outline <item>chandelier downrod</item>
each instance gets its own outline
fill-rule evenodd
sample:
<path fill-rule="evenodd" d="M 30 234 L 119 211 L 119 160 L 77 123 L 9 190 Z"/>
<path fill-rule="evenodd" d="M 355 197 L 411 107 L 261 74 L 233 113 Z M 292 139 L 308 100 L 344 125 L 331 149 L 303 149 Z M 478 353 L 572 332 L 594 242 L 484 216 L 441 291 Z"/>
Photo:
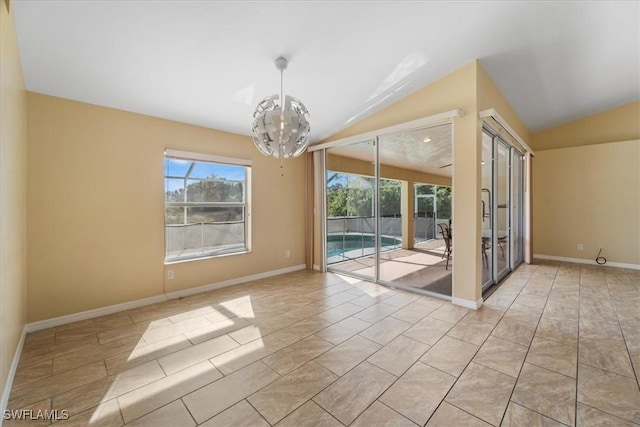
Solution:
<path fill-rule="evenodd" d="M 285 117 L 284 113 L 286 105 L 286 101 L 284 96 L 283 79 L 284 70 L 286 70 L 288 63 L 287 59 L 283 57 L 278 57 L 275 61 L 276 68 L 280 70 L 280 81 L 281 85 L 280 92 L 280 104 L 281 108 L 280 121 L 280 140 L 281 142 L 284 138 Z M 281 174 L 283 177 L 283 152 L 284 148 L 282 144 L 279 144 L 279 158 L 280 164 Z"/>

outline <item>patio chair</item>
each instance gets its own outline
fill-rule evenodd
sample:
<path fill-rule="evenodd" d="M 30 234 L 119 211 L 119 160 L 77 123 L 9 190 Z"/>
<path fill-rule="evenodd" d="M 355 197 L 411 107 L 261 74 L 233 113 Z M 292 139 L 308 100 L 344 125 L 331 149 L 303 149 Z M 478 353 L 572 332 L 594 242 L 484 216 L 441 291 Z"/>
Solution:
<path fill-rule="evenodd" d="M 491 249 L 490 244 L 490 239 L 488 238 L 483 237 L 481 240 L 481 248 L 483 264 L 483 268 L 488 269 L 489 264 L 488 263 L 488 258 L 487 249 Z"/>
<path fill-rule="evenodd" d="M 452 239 L 451 232 L 449 226 L 445 223 L 437 223 L 440 229 L 446 246 L 445 252 L 443 253 L 442 257 L 447 256 L 447 262 L 446 260 L 445 270 L 448 270 L 448 264 L 452 251 Z"/>
<path fill-rule="evenodd" d="M 499 248 L 500 246 L 502 258 L 505 259 L 504 245 L 506 244 L 506 235 L 505 237 L 500 238 L 499 237 L 497 241 L 498 243 Z"/>

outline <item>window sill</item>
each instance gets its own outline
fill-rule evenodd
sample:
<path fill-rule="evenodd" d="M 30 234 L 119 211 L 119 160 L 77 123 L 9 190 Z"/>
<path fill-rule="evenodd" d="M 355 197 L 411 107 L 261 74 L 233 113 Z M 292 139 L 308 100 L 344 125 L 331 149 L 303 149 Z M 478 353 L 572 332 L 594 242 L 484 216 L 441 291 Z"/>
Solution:
<path fill-rule="evenodd" d="M 188 258 L 182 259 L 178 259 L 164 262 L 164 265 L 171 265 L 190 262 L 208 260 L 222 258 L 239 255 L 248 254 L 252 252 L 248 248 L 247 250 L 241 251 L 222 254 L 217 254 L 207 255 L 200 257 Z"/>

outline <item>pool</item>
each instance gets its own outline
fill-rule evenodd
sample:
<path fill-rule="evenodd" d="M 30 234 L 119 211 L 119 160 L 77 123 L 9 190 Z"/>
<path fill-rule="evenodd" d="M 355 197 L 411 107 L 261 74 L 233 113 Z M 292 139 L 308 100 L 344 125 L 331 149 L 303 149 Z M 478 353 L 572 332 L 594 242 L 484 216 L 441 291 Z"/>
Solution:
<path fill-rule="evenodd" d="M 348 258 L 354 258 L 372 253 L 375 246 L 375 235 L 349 234 L 340 234 L 336 235 L 329 235 L 327 238 L 327 258 L 337 257 L 341 259 Z M 392 249 L 400 246 L 402 240 L 395 238 L 394 237 L 381 237 L 382 250 Z"/>

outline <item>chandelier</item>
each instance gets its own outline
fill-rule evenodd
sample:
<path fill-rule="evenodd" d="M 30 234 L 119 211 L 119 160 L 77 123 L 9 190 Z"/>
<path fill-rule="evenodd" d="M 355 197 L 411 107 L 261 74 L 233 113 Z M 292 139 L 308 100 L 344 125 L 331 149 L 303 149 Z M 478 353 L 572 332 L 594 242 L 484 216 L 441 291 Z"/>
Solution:
<path fill-rule="evenodd" d="M 308 145 L 308 136 L 310 129 L 308 111 L 302 102 L 292 96 L 284 95 L 283 82 L 283 74 L 288 64 L 287 58 L 280 57 L 275 60 L 276 69 L 280 70 L 280 94 L 275 94 L 267 97 L 259 103 L 253 115 L 253 139 L 256 146 L 262 154 L 279 159 L 295 157 L 304 152 Z M 281 100 L 285 99 L 283 107 Z"/>

